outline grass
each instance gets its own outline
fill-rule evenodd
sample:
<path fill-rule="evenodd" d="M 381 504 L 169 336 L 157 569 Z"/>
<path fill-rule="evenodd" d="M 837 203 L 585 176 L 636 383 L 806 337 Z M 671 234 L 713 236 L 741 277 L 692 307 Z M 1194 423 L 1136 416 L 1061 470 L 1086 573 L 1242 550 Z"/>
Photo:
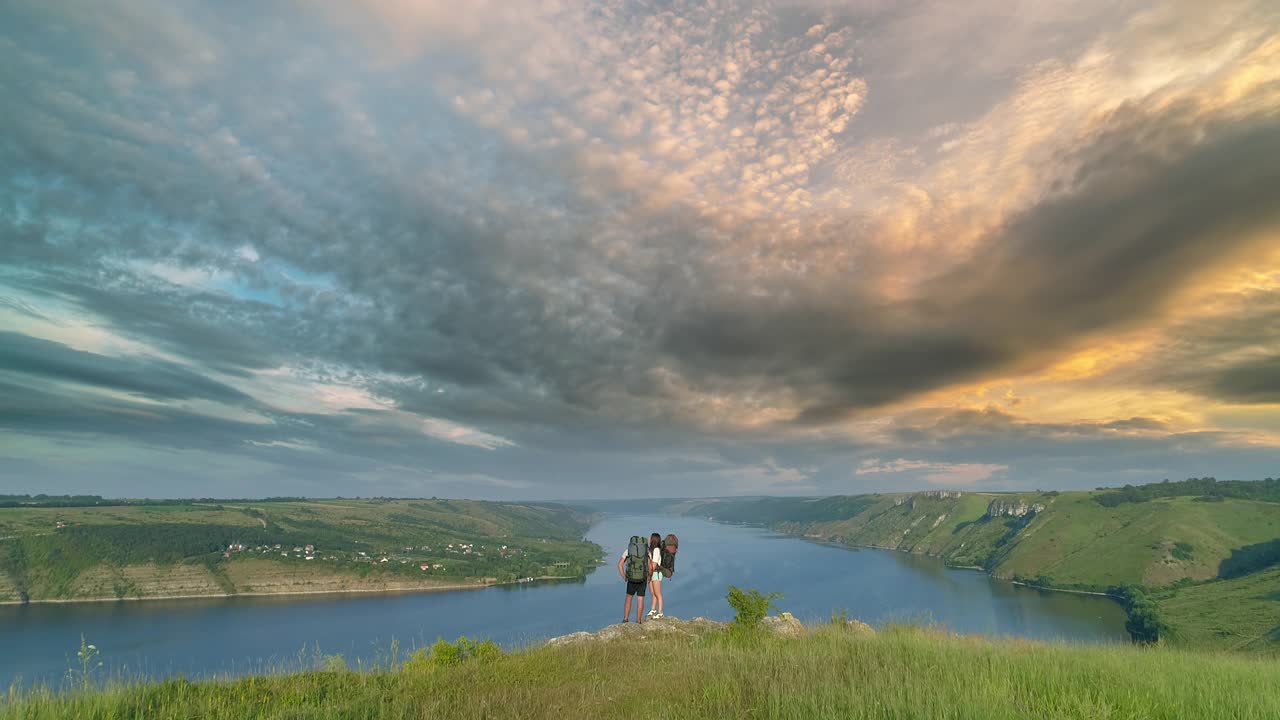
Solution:
<path fill-rule="evenodd" d="M 1190 586 L 1159 594 L 1156 598 L 1164 618 L 1176 628 L 1175 642 L 1192 646 L 1266 653 L 1280 658 L 1280 566 L 1235 578 Z"/>
<path fill-rule="evenodd" d="M 594 566 L 601 549 L 581 538 L 590 518 L 565 506 L 456 500 L 330 500 L 278 502 L 192 501 L 183 504 L 53 508 L 49 507 L 0 508 L 0 601 L 164 597 L 197 594 L 235 594 L 251 587 L 261 591 L 376 589 L 384 586 L 433 585 L 482 578 L 510 581 L 525 576 L 581 575 Z M 319 558 L 312 562 L 278 552 L 236 553 L 224 559 L 221 551 L 236 541 L 253 548 L 281 544 L 283 551 L 308 544 L 317 546 Z M 376 568 L 361 560 L 360 552 L 390 559 Z M 473 554 L 447 549 L 450 543 L 476 545 Z M 498 548 L 505 545 L 518 551 L 500 556 Z M 430 572 L 419 570 L 425 561 Z"/>
<path fill-rule="evenodd" d="M 1129 646 L 1077 646 L 959 636 L 913 627 L 892 627 L 870 636 L 829 624 L 798 638 L 721 633 L 690 639 L 600 642 L 532 649 L 450 667 L 424 666 L 367 672 L 333 671 L 196 683 L 179 680 L 132 686 L 120 685 L 68 693 L 12 691 L 0 704 L 0 719 L 97 718 L 451 718 L 634 718 L 678 720 L 700 718 L 931 718 L 999 720 L 1005 718 L 1078 718 L 1151 720 L 1193 718 L 1273 719 L 1280 716 L 1280 664 L 1248 656 Z"/>

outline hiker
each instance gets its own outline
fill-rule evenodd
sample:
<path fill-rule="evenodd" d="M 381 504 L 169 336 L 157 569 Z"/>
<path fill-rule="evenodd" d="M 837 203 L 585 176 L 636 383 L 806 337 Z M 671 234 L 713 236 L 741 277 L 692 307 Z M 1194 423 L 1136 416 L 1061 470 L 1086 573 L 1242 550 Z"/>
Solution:
<path fill-rule="evenodd" d="M 626 597 L 624 603 L 624 614 L 623 623 L 629 622 L 633 598 L 637 598 L 636 605 L 636 623 L 643 623 L 646 588 L 652 572 L 650 565 L 651 555 L 643 537 L 637 535 L 631 537 L 627 548 L 619 559 L 617 566 L 620 575 L 626 582 Z"/>
<path fill-rule="evenodd" d="M 661 570 L 662 546 L 662 537 L 660 533 L 655 532 L 650 535 L 648 547 L 649 588 L 653 595 L 651 606 L 648 616 L 657 619 L 663 617 L 663 600 L 661 583 L 663 578 Z"/>
<path fill-rule="evenodd" d="M 665 579 L 671 578 L 675 570 L 675 557 L 678 550 L 678 537 L 674 534 L 668 534 L 662 543 L 660 554 L 658 571 L 660 576 Z M 659 612 L 657 616 L 661 617 L 665 607 L 663 594 L 659 591 L 656 597 Z"/>

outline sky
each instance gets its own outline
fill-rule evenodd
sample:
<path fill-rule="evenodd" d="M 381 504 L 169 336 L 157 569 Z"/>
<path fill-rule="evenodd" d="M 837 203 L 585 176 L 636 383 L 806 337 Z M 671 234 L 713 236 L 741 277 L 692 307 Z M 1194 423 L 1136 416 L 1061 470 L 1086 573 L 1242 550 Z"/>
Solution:
<path fill-rule="evenodd" d="M 322 0 L 243 3 L 181 0 L 7 0 L 0 16 L 0 492 L 88 493 L 124 497 L 394 496 L 517 499 L 839 494 L 927 489 L 1077 489 L 1203 476 L 1250 480 L 1280 474 L 1280 4 L 1267 1 L 780 0 L 776 2 L 576 0 Z"/>

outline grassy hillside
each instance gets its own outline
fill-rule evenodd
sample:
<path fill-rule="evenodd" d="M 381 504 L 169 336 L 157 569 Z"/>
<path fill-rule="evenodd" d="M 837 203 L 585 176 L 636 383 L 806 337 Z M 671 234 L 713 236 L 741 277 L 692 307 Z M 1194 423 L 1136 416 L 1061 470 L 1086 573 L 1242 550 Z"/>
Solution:
<path fill-rule="evenodd" d="M 981 568 L 998 577 L 1022 580 L 1051 588 L 1099 591 L 1126 585 L 1165 590 L 1154 594 L 1166 623 L 1186 631 L 1179 636 L 1200 645 L 1279 649 L 1275 632 L 1261 632 L 1262 640 L 1240 644 L 1239 639 L 1258 637 L 1257 622 L 1280 629 L 1280 584 L 1272 573 L 1251 579 L 1226 579 L 1234 568 L 1252 573 L 1280 563 L 1280 506 L 1275 480 L 1255 483 L 1217 483 L 1198 480 L 1108 491 L 993 494 L 983 493 L 930 492 L 805 499 L 712 500 L 688 506 L 685 512 L 724 521 L 760 524 L 782 531 L 859 546 L 872 546 L 937 556 L 956 566 Z M 1202 625 L 1194 610 L 1218 592 L 1245 601 L 1260 621 L 1219 627 L 1212 634 L 1193 629 Z"/>
<path fill-rule="evenodd" d="M 157 597 L 220 594 L 405 589 L 426 589 L 473 581 L 500 582 L 525 577 L 582 575 L 597 562 L 601 549 L 580 539 L 589 517 L 564 506 L 449 500 L 299 500 L 250 502 L 220 501 L 68 507 L 0 507 L 0 601 Z"/>
<path fill-rule="evenodd" d="M 1215 581 L 1155 593 L 1155 597 L 1164 616 L 1175 625 L 1173 641 L 1191 646 L 1262 652 L 1280 654 L 1280 567 L 1273 567 L 1237 578 Z"/>
<path fill-rule="evenodd" d="M 857 633 L 833 624 L 794 638 L 735 633 L 584 643 L 505 654 L 483 652 L 468 661 L 453 651 L 370 672 L 347 672 L 336 657 L 318 663 L 330 670 L 220 682 L 173 681 L 60 694 L 14 692 L 0 703 L 0 718 L 224 718 L 242 720 L 257 718 L 635 718 L 671 720 L 703 718 L 938 718 L 990 720 L 1009 718 L 1224 718 L 1258 720 L 1280 717 L 1280 665 L 1253 657 L 1129 646 L 1083 647 L 955 636 L 903 626 L 875 634 Z"/>

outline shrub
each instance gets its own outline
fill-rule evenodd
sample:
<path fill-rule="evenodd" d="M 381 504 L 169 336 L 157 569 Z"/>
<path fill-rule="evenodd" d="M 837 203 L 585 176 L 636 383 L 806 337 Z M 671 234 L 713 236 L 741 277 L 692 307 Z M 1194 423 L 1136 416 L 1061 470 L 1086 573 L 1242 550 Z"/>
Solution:
<path fill-rule="evenodd" d="M 1141 588 L 1134 586 L 1126 586 L 1112 589 L 1113 593 L 1119 595 L 1126 610 L 1128 617 L 1125 627 L 1134 642 L 1141 643 L 1158 643 L 1168 632 L 1168 627 L 1162 618 L 1155 600 L 1148 596 Z"/>
<path fill-rule="evenodd" d="M 429 648 L 422 648 L 414 652 L 405 663 L 405 669 L 413 671 L 422 671 L 440 667 L 456 666 L 469 661 L 489 662 L 502 655 L 501 649 L 491 640 L 478 641 L 462 636 L 452 643 L 440 638 Z"/>
<path fill-rule="evenodd" d="M 1235 578 L 1280 564 L 1280 537 L 1269 541 L 1250 545 L 1232 550 L 1231 556 L 1220 563 L 1218 577 L 1223 578 Z"/>
<path fill-rule="evenodd" d="M 775 592 L 765 595 L 754 589 L 744 591 L 734 586 L 729 586 L 728 590 L 727 601 L 735 611 L 735 617 L 732 624 L 735 629 L 752 629 L 758 626 L 770 609 L 776 609 L 772 601 L 783 596 L 781 593 Z"/>
<path fill-rule="evenodd" d="M 1194 547 L 1192 544 L 1184 542 L 1176 542 L 1172 551 L 1172 556 L 1179 560 L 1190 560 L 1193 555 Z"/>

